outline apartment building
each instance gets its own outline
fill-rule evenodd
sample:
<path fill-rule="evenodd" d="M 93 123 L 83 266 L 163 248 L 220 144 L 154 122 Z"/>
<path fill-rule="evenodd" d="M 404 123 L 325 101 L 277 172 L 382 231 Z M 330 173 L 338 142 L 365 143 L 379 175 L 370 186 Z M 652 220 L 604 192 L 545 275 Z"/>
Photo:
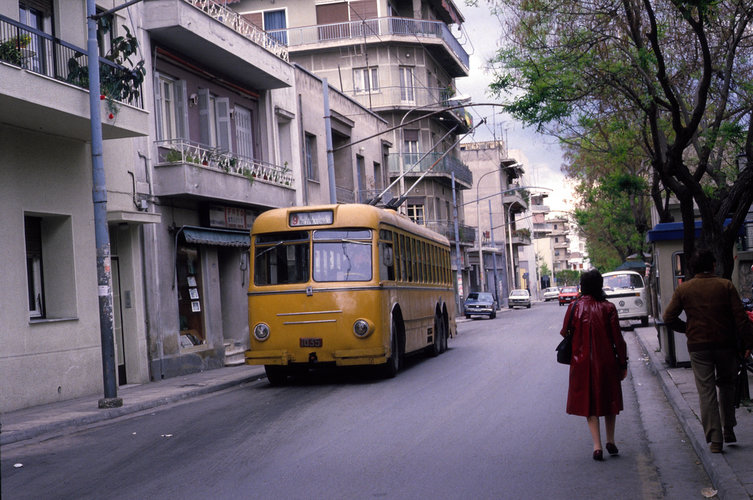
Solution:
<path fill-rule="evenodd" d="M 292 61 L 310 71 L 385 120 L 389 131 L 382 136 L 393 146 L 380 166 L 383 177 L 377 180 L 385 186 L 395 183 L 382 202 L 405 196 L 400 209 L 418 223 L 426 225 L 453 241 L 453 265 L 457 262 L 453 216 L 453 174 L 456 198 L 462 198 L 462 192 L 471 188 L 473 183 L 470 170 L 461 162 L 456 144 L 459 137 L 471 129 L 471 119 L 455 96 L 454 78 L 468 76 L 469 56 L 452 32 L 463 23 L 463 17 L 452 1 L 360 0 L 356 1 L 252 0 L 228 1 L 235 12 L 285 45 Z M 375 193 L 359 190 L 354 194 L 338 187 L 338 201 L 366 201 Z M 474 235 L 464 230 L 459 237 L 461 245 L 473 243 Z M 348 178 L 339 174 L 339 169 L 349 170 L 349 165 L 335 161 L 336 178 Z M 333 141 L 344 140 L 333 128 Z"/>
<path fill-rule="evenodd" d="M 521 246 L 531 245 L 531 234 L 521 225 L 515 221 L 515 216 L 527 210 L 528 203 L 520 183 L 525 171 L 515 158 L 510 158 L 505 144 L 500 140 L 461 144 L 461 159 L 470 169 L 473 175 L 474 185 L 465 198 L 466 224 L 476 228 L 478 236 L 473 247 L 468 250 L 469 263 L 473 270 L 469 276 L 469 291 L 495 290 L 495 281 L 500 305 L 504 305 L 511 289 L 517 288 L 520 267 L 519 250 Z"/>
<path fill-rule="evenodd" d="M 100 54 L 108 55 L 117 36 L 133 34 L 140 47 L 125 64 L 127 70 L 104 82 L 101 109 L 111 261 L 115 349 L 118 384 L 137 383 L 223 366 L 227 349 L 247 345 L 248 229 L 258 213 L 272 207 L 332 202 L 331 184 L 350 194 L 383 188 L 391 143 L 382 134 L 388 123 L 352 98 L 289 61 L 287 47 L 220 3 L 209 0 L 146 0 L 116 12 L 108 30 L 99 28 Z M 0 148 L 7 156 L 0 168 L 0 226 L 4 234 L 19 236 L 0 240 L 6 256 L 0 314 L 6 327 L 0 331 L 0 412 L 99 392 L 103 385 L 92 193 L 92 166 L 88 80 L 81 78 L 87 68 L 85 2 L 54 0 L 0 0 Z M 144 80 L 129 100 L 119 100 L 107 85 L 126 79 L 142 64 Z M 332 174 L 328 171 L 325 115 L 343 139 L 335 145 L 337 164 L 349 166 Z M 99 11 L 116 7 L 113 1 L 97 3 Z M 99 64 L 121 71 L 101 56 Z"/>

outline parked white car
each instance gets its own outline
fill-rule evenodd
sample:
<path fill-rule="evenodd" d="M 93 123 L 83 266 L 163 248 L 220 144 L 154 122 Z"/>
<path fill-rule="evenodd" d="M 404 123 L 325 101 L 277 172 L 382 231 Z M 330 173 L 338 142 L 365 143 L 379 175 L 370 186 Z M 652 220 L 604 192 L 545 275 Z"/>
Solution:
<path fill-rule="evenodd" d="M 557 300 L 559 295 L 559 288 L 555 287 L 551 287 L 549 288 L 545 288 L 543 291 L 543 297 L 544 301 L 555 300 Z"/>
<path fill-rule="evenodd" d="M 512 290 L 508 298 L 508 304 L 509 308 L 520 307 L 524 307 L 531 308 L 531 299 L 528 290 L 524 289 L 516 289 Z"/>

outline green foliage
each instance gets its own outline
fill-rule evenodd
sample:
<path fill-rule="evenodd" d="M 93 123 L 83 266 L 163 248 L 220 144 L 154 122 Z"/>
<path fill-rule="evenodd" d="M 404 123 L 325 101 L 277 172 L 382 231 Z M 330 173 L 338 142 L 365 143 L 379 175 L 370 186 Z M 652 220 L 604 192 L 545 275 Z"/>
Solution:
<path fill-rule="evenodd" d="M 558 286 L 575 286 L 579 285 L 581 272 L 574 270 L 560 270 L 555 273 L 555 278 Z"/>
<path fill-rule="evenodd" d="M 601 213 L 612 236 L 604 241 L 603 262 L 610 262 L 608 245 L 619 255 L 637 246 L 636 242 L 619 236 L 632 215 L 639 235 L 647 223 L 645 197 L 650 194 L 662 222 L 672 220 L 668 207 L 669 194 L 675 195 L 688 219 L 698 212 L 703 222 L 702 240 L 720 256 L 724 276 L 732 271 L 732 251 L 739 222 L 723 227 L 723 221 L 734 214 L 733 220 L 742 221 L 753 200 L 753 176 L 739 174 L 734 158 L 743 150 L 753 159 L 753 134 L 748 132 L 753 114 L 753 39 L 749 35 L 753 21 L 750 3 L 737 0 L 648 0 L 641 2 L 580 2 L 576 0 L 491 0 L 491 9 L 503 20 L 502 47 L 491 62 L 495 77 L 489 90 L 506 98 L 505 109 L 518 119 L 560 138 L 569 150 L 568 175 L 578 180 L 584 200 L 581 216 L 584 224 L 595 223 Z M 685 252 L 691 251 L 695 236 L 688 234 L 684 239 Z M 644 182 L 642 195 L 636 200 L 638 185 L 638 177 Z"/>
<path fill-rule="evenodd" d="M 129 102 L 139 98 L 146 72 L 144 67 L 145 61 L 141 60 L 135 63 L 131 63 L 130 58 L 138 51 L 138 41 L 130 32 L 127 26 L 123 26 L 124 35 L 113 38 L 110 51 L 104 58 L 112 62 L 115 66 L 100 63 L 100 91 L 106 97 L 109 110 L 115 114 L 118 108 L 114 101 Z M 67 81 L 76 85 L 87 88 L 89 84 L 88 66 L 81 65 L 79 61 L 85 54 L 77 53 L 68 60 L 68 74 Z M 99 19 L 100 28 L 104 34 L 108 33 L 111 29 L 112 18 L 107 16 Z"/>

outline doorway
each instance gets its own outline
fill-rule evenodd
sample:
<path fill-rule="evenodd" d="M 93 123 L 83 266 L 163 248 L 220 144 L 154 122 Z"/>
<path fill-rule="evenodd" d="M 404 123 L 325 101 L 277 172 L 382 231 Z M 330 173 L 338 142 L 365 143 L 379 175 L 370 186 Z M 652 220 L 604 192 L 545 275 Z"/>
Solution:
<path fill-rule="evenodd" d="M 120 285 L 119 262 L 118 257 L 111 257 L 112 290 L 113 300 L 113 315 L 114 319 L 113 330 L 116 346 L 115 352 L 117 365 L 118 381 L 118 385 L 126 385 L 127 383 L 124 342 L 124 333 L 122 317 L 122 297 Z"/>

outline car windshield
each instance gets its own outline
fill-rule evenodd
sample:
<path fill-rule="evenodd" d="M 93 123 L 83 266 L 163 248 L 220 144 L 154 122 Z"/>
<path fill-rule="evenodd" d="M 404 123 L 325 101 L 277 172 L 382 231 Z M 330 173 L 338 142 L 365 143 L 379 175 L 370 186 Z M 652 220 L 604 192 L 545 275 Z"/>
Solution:
<path fill-rule="evenodd" d="M 640 275 L 631 273 L 629 274 L 619 274 L 607 276 L 604 276 L 604 286 L 615 290 L 618 289 L 643 288 L 644 286 L 643 281 Z"/>
<path fill-rule="evenodd" d="M 514 290 L 511 292 L 511 296 L 528 296 L 528 292 L 525 290 Z"/>
<path fill-rule="evenodd" d="M 466 300 L 485 301 L 491 302 L 493 299 L 492 295 L 489 293 L 487 293 L 471 292 Z"/>
<path fill-rule="evenodd" d="M 562 293 L 577 293 L 577 288 L 573 287 L 566 287 L 562 289 Z"/>

